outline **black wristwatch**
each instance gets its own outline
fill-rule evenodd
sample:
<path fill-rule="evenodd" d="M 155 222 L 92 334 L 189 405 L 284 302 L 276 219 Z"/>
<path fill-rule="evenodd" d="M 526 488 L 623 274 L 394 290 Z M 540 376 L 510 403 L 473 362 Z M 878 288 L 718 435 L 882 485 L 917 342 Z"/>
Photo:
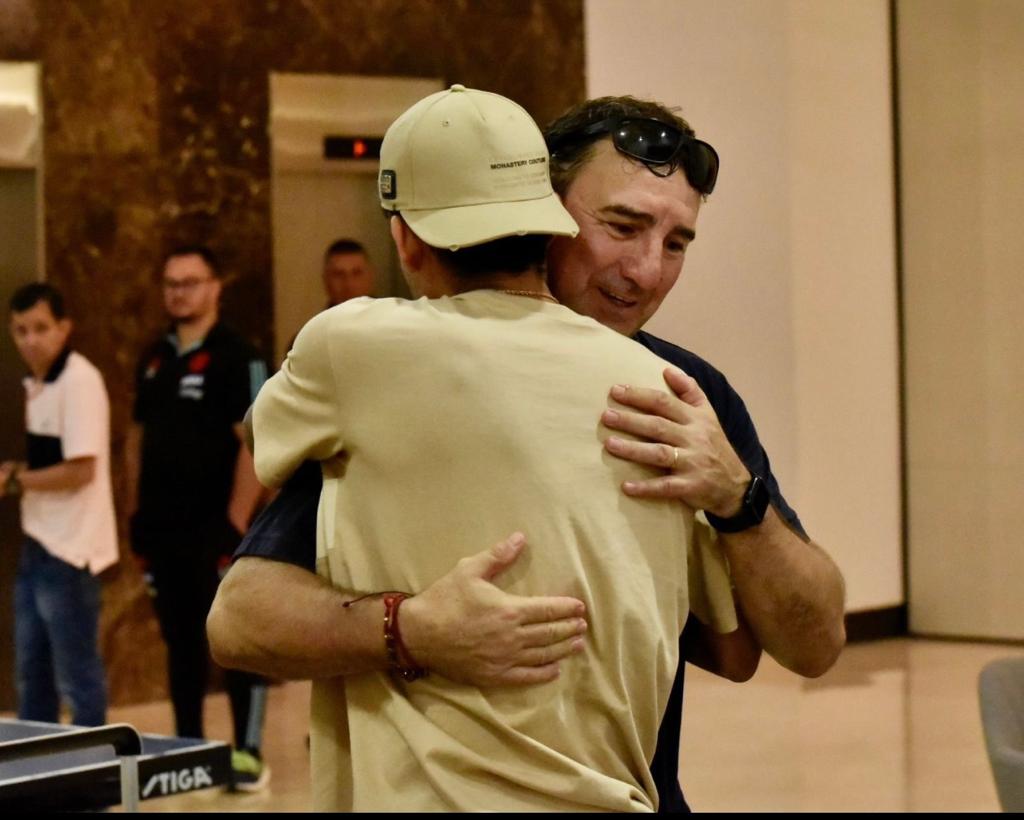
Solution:
<path fill-rule="evenodd" d="M 770 494 L 764 481 L 758 475 L 753 475 L 744 495 L 740 511 L 734 516 L 727 518 L 721 518 L 705 510 L 706 519 L 717 532 L 732 533 L 740 532 L 758 525 L 762 522 L 770 502 Z"/>

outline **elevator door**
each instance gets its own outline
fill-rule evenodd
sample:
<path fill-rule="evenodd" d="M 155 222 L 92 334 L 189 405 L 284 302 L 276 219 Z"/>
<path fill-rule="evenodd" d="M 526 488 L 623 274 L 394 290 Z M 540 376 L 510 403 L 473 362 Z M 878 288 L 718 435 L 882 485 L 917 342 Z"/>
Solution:
<path fill-rule="evenodd" d="M 326 158 L 323 141 L 328 137 L 379 139 L 398 116 L 416 101 L 442 88 L 440 79 L 425 78 L 271 73 L 270 78 L 270 120 L 272 155 L 272 204 L 274 272 L 275 354 L 280 362 L 299 328 L 326 305 L 321 276 L 324 250 L 337 238 L 353 239 L 363 244 L 376 270 L 375 296 L 409 296 L 390 237 L 389 226 L 379 207 L 376 180 L 378 164 L 371 154 L 361 159 Z"/>
<path fill-rule="evenodd" d="M 275 351 L 280 362 L 292 339 L 305 322 L 325 306 L 325 298 L 321 278 L 323 252 L 335 239 L 348 238 L 361 242 L 376 271 L 375 296 L 407 296 L 387 222 L 378 205 L 375 174 L 355 172 L 288 171 L 275 174 L 273 195 L 275 218 L 275 316 L 276 334 Z"/>

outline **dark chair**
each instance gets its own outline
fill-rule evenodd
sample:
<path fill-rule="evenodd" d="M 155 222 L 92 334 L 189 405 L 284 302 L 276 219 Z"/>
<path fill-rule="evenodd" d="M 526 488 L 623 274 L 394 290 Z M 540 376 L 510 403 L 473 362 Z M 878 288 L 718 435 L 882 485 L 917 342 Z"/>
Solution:
<path fill-rule="evenodd" d="M 1024 657 L 1014 657 L 992 661 L 983 668 L 979 678 L 979 694 L 983 729 L 989 758 L 1000 803 L 1004 812 L 1024 812 Z"/>

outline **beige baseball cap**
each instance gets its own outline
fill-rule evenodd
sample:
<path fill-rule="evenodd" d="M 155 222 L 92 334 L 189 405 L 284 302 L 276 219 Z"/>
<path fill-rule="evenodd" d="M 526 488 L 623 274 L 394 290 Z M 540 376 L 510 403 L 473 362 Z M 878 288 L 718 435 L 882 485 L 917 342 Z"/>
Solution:
<path fill-rule="evenodd" d="M 414 233 L 430 246 L 455 250 L 514 235 L 541 234 L 576 236 L 578 227 L 552 190 L 549 173 L 549 154 L 539 127 L 522 107 L 503 96 L 458 85 L 426 97 L 404 112 L 386 131 L 380 153 L 379 196 L 383 209 L 398 211 Z"/>

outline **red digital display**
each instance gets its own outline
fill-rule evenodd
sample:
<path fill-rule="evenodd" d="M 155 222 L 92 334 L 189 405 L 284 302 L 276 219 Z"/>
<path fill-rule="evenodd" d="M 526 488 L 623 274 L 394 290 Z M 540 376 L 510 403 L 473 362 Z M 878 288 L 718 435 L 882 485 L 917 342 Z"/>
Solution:
<path fill-rule="evenodd" d="M 324 140 L 323 154 L 325 159 L 379 159 L 382 139 L 369 137 L 354 137 L 326 136 Z"/>

